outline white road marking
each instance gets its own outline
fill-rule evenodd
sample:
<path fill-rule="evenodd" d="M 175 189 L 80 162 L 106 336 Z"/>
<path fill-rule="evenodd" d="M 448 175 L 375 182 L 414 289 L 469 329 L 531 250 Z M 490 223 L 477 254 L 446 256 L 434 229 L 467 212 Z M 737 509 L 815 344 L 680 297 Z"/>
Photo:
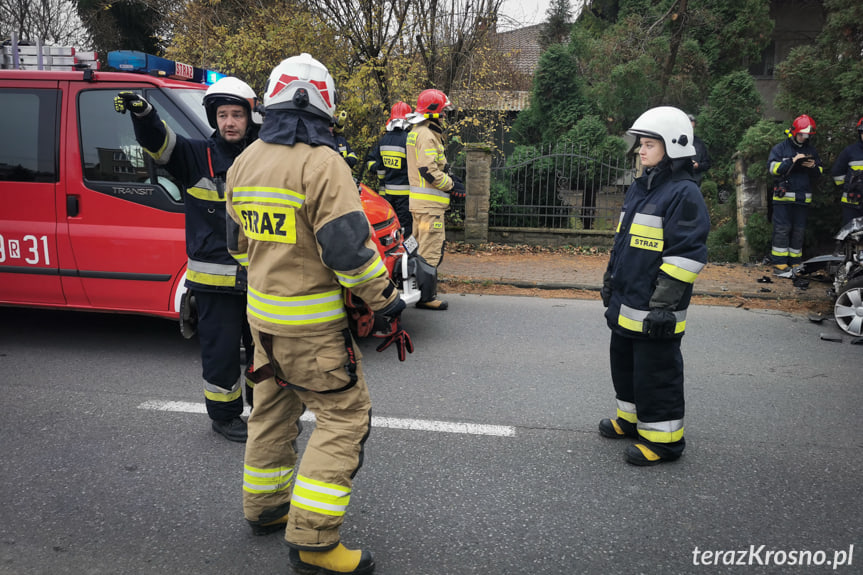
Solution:
<path fill-rule="evenodd" d="M 515 427 L 509 426 L 454 422 L 427 420 L 383 417 L 372 416 L 372 427 L 421 431 L 427 431 L 443 433 L 452 433 L 506 437 L 515 437 Z M 206 414 L 205 404 L 201 403 L 151 400 L 140 404 L 137 408 L 147 410 Z M 300 417 L 303 422 L 315 422 L 315 415 L 307 411 Z M 245 407 L 244 415 L 249 416 L 249 408 Z"/>

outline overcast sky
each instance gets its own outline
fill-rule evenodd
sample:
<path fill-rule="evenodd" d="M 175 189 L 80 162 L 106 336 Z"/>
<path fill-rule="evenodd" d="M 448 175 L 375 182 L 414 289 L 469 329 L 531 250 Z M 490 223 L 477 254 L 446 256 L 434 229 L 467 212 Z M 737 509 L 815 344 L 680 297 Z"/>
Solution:
<path fill-rule="evenodd" d="M 503 15 L 514 20 L 522 25 L 512 27 L 516 28 L 540 23 L 545 20 L 547 9 L 551 0 L 504 0 L 502 5 L 501 12 Z"/>

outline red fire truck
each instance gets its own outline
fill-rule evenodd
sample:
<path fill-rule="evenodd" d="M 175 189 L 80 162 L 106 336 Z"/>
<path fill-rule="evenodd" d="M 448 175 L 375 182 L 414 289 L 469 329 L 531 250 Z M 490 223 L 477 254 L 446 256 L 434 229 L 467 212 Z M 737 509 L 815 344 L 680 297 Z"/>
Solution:
<path fill-rule="evenodd" d="M 205 138 L 211 133 L 202 104 L 208 72 L 134 52 L 119 52 L 109 55 L 108 66 L 130 72 L 102 71 L 63 60 L 64 70 L 0 69 L 0 203 L 0 305 L 64 308 L 146 314 L 178 319 L 185 278 L 184 209 L 179 184 L 164 170 L 155 164 L 137 143 L 128 117 L 113 112 L 113 98 L 119 91 L 132 90 L 142 93 L 174 131 L 189 138 Z M 392 272 L 396 277 L 408 304 L 420 299 L 415 275 L 399 257 L 404 253 L 398 222 L 387 202 L 369 190 L 362 193 L 367 214 L 374 214 L 371 219 L 379 249 Z"/>

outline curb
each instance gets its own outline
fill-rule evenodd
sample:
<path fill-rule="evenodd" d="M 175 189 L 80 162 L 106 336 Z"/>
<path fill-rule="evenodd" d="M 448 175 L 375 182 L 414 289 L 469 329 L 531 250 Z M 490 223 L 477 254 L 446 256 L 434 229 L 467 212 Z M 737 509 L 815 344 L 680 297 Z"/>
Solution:
<path fill-rule="evenodd" d="M 574 290 L 599 291 L 601 287 L 594 284 L 581 284 L 546 282 L 534 282 L 519 280 L 464 278 L 455 276 L 442 276 L 437 279 L 441 282 L 456 282 L 470 284 L 484 284 L 488 283 L 526 289 L 557 290 Z M 761 299 L 768 300 L 772 299 L 791 298 L 808 301 L 829 301 L 827 296 L 819 296 L 799 290 L 791 295 L 778 295 L 774 293 L 719 291 L 693 289 L 693 296 L 728 298 L 741 297 L 751 299 Z"/>

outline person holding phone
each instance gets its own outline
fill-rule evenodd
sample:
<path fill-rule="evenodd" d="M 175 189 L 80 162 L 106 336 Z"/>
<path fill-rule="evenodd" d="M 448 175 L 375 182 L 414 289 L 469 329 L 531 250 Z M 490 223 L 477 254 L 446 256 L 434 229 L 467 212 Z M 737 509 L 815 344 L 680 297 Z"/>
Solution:
<path fill-rule="evenodd" d="M 786 278 L 793 277 L 794 271 L 802 261 L 802 252 L 808 209 L 812 201 L 812 183 L 823 173 L 823 165 L 810 138 L 816 133 L 816 124 L 809 115 L 799 115 L 793 122 L 791 128 L 785 131 L 788 137 L 782 142 L 772 148 L 768 161 L 768 169 L 774 180 L 772 201 L 773 209 L 772 215 L 773 231 L 771 255 L 775 275 Z"/>

